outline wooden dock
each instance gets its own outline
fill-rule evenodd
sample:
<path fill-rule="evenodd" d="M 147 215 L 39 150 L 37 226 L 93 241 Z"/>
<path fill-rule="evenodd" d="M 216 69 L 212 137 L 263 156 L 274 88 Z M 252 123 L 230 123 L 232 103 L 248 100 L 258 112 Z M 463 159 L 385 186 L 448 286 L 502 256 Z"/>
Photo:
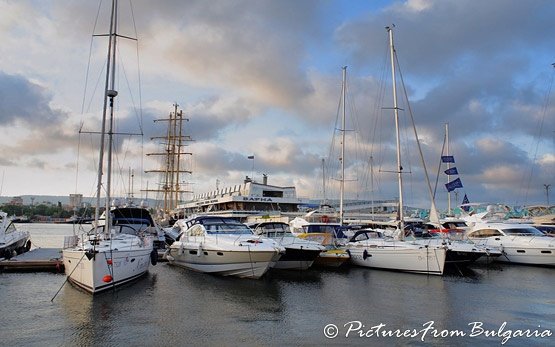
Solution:
<path fill-rule="evenodd" d="M 62 250 L 59 248 L 36 248 L 22 254 L 15 256 L 8 260 L 0 257 L 0 272 L 47 272 L 64 273 L 64 266 L 62 258 Z M 164 256 L 164 251 L 160 250 L 158 253 L 158 262 L 167 262 L 167 260 Z"/>
<path fill-rule="evenodd" d="M 62 259 L 61 248 L 36 248 L 16 256 L 8 260 L 4 259 L 0 260 L 0 271 L 11 272 L 51 272 L 60 273 L 64 272 L 64 267 Z"/>

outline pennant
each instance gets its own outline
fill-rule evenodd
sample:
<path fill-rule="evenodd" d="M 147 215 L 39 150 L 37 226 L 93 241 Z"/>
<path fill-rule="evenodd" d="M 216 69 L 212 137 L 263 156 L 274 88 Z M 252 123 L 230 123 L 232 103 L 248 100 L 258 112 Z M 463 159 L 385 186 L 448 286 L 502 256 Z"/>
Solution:
<path fill-rule="evenodd" d="M 442 163 L 455 163 L 454 156 L 441 156 L 441 159 Z"/>
<path fill-rule="evenodd" d="M 458 172 L 456 167 L 451 167 L 453 168 L 450 168 L 444 171 L 446 173 L 444 174 L 451 175 L 458 175 Z"/>
<path fill-rule="evenodd" d="M 469 202 L 469 200 L 466 194 L 465 194 L 463 198 L 462 204 L 465 205 L 463 204 L 468 204 Z M 462 209 L 467 212 L 470 210 L 470 206 L 462 206 Z"/>
<path fill-rule="evenodd" d="M 463 186 L 461 181 L 460 178 L 458 178 L 446 184 L 445 185 L 448 192 L 450 192 L 456 189 L 457 188 L 462 188 Z"/>
<path fill-rule="evenodd" d="M 463 198 L 462 204 L 468 204 L 469 202 L 467 195 L 465 194 Z"/>

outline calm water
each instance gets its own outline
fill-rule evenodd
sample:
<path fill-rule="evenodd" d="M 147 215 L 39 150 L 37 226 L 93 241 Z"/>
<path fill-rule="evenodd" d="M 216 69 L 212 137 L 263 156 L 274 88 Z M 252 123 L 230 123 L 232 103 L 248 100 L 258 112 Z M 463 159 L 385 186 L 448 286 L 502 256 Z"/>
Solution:
<path fill-rule="evenodd" d="M 555 269 L 520 266 L 477 265 L 464 276 L 452 275 L 441 277 L 407 274 L 358 268 L 348 268 L 340 271 L 270 272 L 261 280 L 236 279 L 201 274 L 159 263 L 147 275 L 130 286 L 93 297 L 66 284 L 54 300 L 50 301 L 65 280 L 65 275 L 44 273 L 0 273 L 0 300 L 1 304 L 0 345 L 9 346 L 128 346 L 209 345 L 388 345 L 500 345 L 503 337 L 489 337 L 479 331 L 478 324 L 485 330 L 506 335 L 509 331 L 531 329 L 539 334 L 547 329 L 553 333 L 551 337 L 537 338 L 513 337 L 504 345 L 555 345 Z M 70 225 L 26 224 L 18 227 L 30 229 L 35 244 L 44 247 L 61 247 L 63 235 L 72 233 Z M 360 337 L 359 333 L 372 334 L 371 328 L 381 324 L 380 333 L 410 330 L 411 337 Z M 323 336 L 328 323 L 337 326 L 339 334 L 333 340 Z M 464 332 L 465 336 L 440 338 L 442 330 L 446 333 Z M 334 333 L 334 327 L 327 327 L 327 333 Z M 473 332 L 471 322 L 478 322 Z"/>

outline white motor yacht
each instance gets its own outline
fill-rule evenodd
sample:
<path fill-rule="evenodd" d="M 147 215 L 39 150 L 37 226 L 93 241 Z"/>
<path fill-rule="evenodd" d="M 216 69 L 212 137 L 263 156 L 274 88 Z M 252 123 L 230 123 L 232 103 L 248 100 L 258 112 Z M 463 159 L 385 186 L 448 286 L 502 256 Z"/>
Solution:
<path fill-rule="evenodd" d="M 8 259 L 12 257 L 14 253 L 20 254 L 27 251 L 31 248 L 31 244 L 29 232 L 25 231 L 17 230 L 11 219 L 10 221 L 6 212 L 0 211 L 0 257 Z"/>
<path fill-rule="evenodd" d="M 490 258 L 495 258 L 502 255 L 502 251 L 501 247 L 491 245 L 489 246 L 480 245 L 473 241 L 465 237 L 465 231 L 462 227 L 467 228 L 463 221 L 454 221 L 444 222 L 440 225 L 431 222 L 409 225 L 410 234 L 406 231 L 406 236 L 405 240 L 416 244 L 432 246 L 443 246 L 447 247 L 446 263 L 453 265 L 468 265 L 483 257 Z"/>
<path fill-rule="evenodd" d="M 497 258 L 498 261 L 515 263 L 539 265 L 555 266 L 555 238 L 547 236 L 537 229 L 530 225 L 523 224 L 493 223 L 476 223 L 471 228 L 467 235 L 469 239 L 480 245 L 489 247 L 493 246 L 498 247 L 502 247 L 503 255 Z"/>
<path fill-rule="evenodd" d="M 327 249 L 318 242 L 303 239 L 295 236 L 291 232 L 288 224 L 283 222 L 273 222 L 258 222 L 249 225 L 253 230 L 256 235 L 260 235 L 272 239 L 285 248 L 286 251 L 272 267 L 278 269 L 306 270 L 312 265 L 321 252 Z"/>
<path fill-rule="evenodd" d="M 231 218 L 215 216 L 198 216 L 185 220 L 178 220 L 172 229 L 180 230 L 175 242 L 171 244 L 166 252 L 166 257 L 170 264 L 201 272 L 217 274 L 227 276 L 233 276 L 258 279 L 269 269 L 271 264 L 278 261 L 285 249 L 273 240 L 256 235 L 245 225 Z"/>

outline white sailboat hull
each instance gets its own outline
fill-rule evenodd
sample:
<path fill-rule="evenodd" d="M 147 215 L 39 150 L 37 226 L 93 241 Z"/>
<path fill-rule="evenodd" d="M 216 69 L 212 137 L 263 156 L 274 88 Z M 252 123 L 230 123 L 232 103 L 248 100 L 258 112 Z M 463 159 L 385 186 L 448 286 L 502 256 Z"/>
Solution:
<path fill-rule="evenodd" d="M 438 275 L 442 275 L 444 270 L 446 255 L 446 249 L 426 247 L 418 248 L 409 248 L 389 246 L 383 247 L 352 247 L 348 248 L 350 255 L 350 261 L 355 265 L 373 268 L 392 270 L 398 271 Z"/>
<path fill-rule="evenodd" d="M 151 260 L 152 246 L 152 242 L 142 243 L 138 243 L 135 247 L 115 242 L 109 247 L 110 241 L 102 241 L 95 249 L 94 257 L 93 255 L 92 248 L 76 246 L 78 247 L 63 249 L 62 254 L 65 271 L 69 281 L 76 286 L 81 288 L 86 291 L 93 294 L 125 284 L 145 274 L 148 270 Z M 137 239 L 137 237 L 129 236 L 130 238 Z M 108 247 L 102 247 L 104 245 Z"/>

